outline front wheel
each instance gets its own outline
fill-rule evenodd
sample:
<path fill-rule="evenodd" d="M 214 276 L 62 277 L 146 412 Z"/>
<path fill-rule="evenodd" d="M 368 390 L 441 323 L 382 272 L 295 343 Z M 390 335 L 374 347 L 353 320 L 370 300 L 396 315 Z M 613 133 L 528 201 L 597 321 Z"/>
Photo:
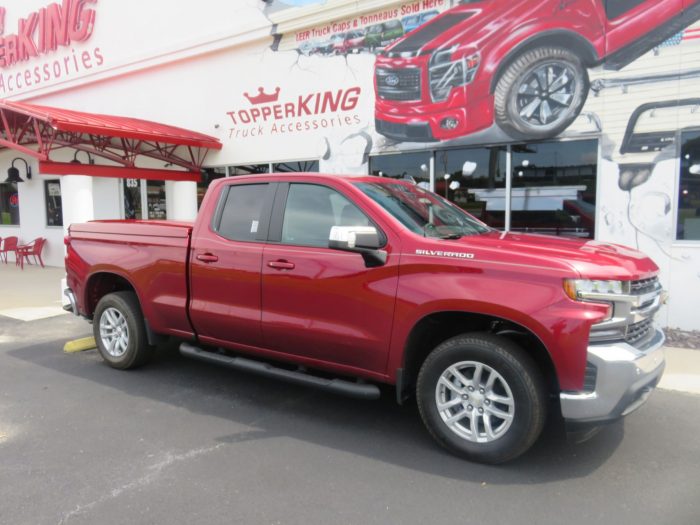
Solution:
<path fill-rule="evenodd" d="M 473 461 L 495 464 L 508 461 L 522 454 L 535 442 L 543 427 L 546 414 L 546 400 L 544 382 L 537 366 L 525 351 L 509 340 L 490 334 L 466 334 L 449 339 L 435 348 L 422 365 L 417 382 L 417 398 L 419 410 L 425 426 L 438 443 L 457 455 Z"/>
<path fill-rule="evenodd" d="M 515 59 L 506 69 L 497 82 L 494 94 L 495 117 L 499 126 L 512 137 L 522 139 L 539 139 L 553 137 L 564 131 L 578 116 L 586 100 L 590 85 L 587 70 L 578 56 L 566 49 L 554 47 L 543 47 L 527 51 Z"/>
<path fill-rule="evenodd" d="M 93 330 L 98 350 L 105 361 L 113 368 L 122 369 L 134 368 L 143 364 L 151 358 L 154 348 L 148 344 L 147 335 L 142 313 L 136 294 L 132 292 L 113 292 L 101 298 L 97 305 L 93 321 Z"/>

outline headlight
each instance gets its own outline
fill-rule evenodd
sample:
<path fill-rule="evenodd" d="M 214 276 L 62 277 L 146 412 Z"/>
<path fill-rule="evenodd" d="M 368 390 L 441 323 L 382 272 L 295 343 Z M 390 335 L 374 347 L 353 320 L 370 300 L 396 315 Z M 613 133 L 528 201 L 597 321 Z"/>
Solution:
<path fill-rule="evenodd" d="M 477 53 L 454 60 L 453 61 L 452 56 L 457 46 L 448 49 L 436 52 L 431 58 L 429 66 L 429 77 L 431 96 L 433 100 L 437 102 L 446 100 L 452 88 L 465 85 L 472 81 L 478 69 L 480 61 L 480 55 Z"/>
<path fill-rule="evenodd" d="M 564 289 L 567 295 L 574 300 L 583 300 L 587 299 L 596 300 L 605 300 L 606 298 L 601 296 L 617 295 L 621 295 L 629 293 L 629 283 L 624 281 L 602 280 L 568 279 L 564 279 Z"/>

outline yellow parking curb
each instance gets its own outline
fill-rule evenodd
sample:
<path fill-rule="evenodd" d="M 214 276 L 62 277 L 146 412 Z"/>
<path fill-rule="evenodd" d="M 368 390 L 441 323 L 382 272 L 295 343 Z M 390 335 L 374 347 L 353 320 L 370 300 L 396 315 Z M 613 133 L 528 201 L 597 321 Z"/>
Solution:
<path fill-rule="evenodd" d="M 88 350 L 96 348 L 96 343 L 94 337 L 87 337 L 85 338 L 79 339 L 67 342 L 64 346 L 64 352 L 69 353 L 74 353 Z"/>

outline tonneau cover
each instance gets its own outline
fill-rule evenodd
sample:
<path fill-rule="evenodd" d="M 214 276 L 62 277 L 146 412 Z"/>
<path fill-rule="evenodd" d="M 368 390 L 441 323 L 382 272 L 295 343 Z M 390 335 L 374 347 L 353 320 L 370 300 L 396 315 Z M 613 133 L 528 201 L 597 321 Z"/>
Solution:
<path fill-rule="evenodd" d="M 188 238 L 193 227 L 193 222 L 158 220 L 101 220 L 81 223 L 72 224 L 69 229 L 71 235 L 82 233 L 90 234 L 147 236 L 177 238 Z"/>

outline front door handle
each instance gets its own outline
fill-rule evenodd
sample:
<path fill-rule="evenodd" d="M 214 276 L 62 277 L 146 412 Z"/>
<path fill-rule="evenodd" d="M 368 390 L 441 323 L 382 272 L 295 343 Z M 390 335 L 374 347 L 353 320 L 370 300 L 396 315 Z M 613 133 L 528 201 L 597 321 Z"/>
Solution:
<path fill-rule="evenodd" d="M 295 268 L 295 264 L 287 261 L 277 260 L 279 261 L 271 261 L 267 263 L 269 267 L 281 270 L 290 270 Z"/>
<path fill-rule="evenodd" d="M 201 254 L 197 254 L 196 259 L 202 262 L 209 263 L 213 262 L 217 262 L 219 258 L 215 255 L 210 253 L 205 253 Z"/>

